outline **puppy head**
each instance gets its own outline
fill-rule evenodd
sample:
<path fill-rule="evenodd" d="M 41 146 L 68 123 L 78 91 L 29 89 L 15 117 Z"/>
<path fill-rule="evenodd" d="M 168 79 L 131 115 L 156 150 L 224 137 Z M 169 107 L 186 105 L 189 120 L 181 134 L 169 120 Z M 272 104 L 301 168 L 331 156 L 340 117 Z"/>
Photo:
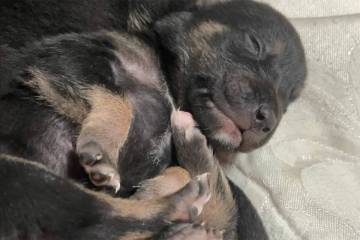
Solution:
<path fill-rule="evenodd" d="M 174 14 L 158 22 L 155 28 L 165 51 L 165 56 L 171 89 L 177 103 L 184 109 L 191 112 L 215 150 L 221 152 L 246 152 L 256 148 L 266 143 L 276 129 L 282 116 L 290 102 L 296 98 L 303 85 L 306 73 L 304 53 L 300 40 L 296 32 L 289 22 L 281 15 L 266 5 L 250 1 L 235 1 L 208 6 L 193 12 L 185 12 Z"/>

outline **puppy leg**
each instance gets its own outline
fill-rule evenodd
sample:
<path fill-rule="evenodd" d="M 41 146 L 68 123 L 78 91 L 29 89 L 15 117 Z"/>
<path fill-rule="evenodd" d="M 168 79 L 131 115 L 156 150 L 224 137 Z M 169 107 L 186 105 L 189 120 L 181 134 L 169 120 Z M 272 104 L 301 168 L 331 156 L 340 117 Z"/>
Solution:
<path fill-rule="evenodd" d="M 204 174 L 189 182 L 185 187 L 174 193 L 162 198 L 143 200 L 137 200 L 114 198 L 103 193 L 91 191 L 58 176 L 48 170 L 42 165 L 7 155 L 0 154 L 0 184 L 4 193 L 0 199 L 0 205 L 4 211 L 0 218 L 0 238 L 8 239 L 11 235 L 16 239 L 65 239 L 69 240 L 78 239 L 118 239 L 122 240 L 147 239 L 170 227 L 173 223 L 186 222 L 191 222 L 201 214 L 203 207 L 210 198 L 208 175 Z"/>
<path fill-rule="evenodd" d="M 81 130 L 77 142 L 77 153 L 79 154 L 81 163 L 89 175 L 92 182 L 98 186 L 112 186 L 117 192 L 120 187 L 120 178 L 118 168 L 118 158 L 119 152 L 126 141 L 132 120 L 132 108 L 130 103 L 126 97 L 112 93 L 105 89 L 101 88 L 92 88 L 87 95 L 91 108 L 89 113 L 83 122 Z"/>
<path fill-rule="evenodd" d="M 190 174 L 184 169 L 180 167 L 172 167 L 167 169 L 160 175 L 154 178 L 144 181 L 141 185 L 132 199 L 140 199 L 138 200 L 153 199 L 160 198 L 171 194 L 178 191 L 191 181 Z M 210 229 L 206 229 L 204 225 L 195 224 L 189 223 L 181 223 L 172 226 L 167 229 L 154 239 L 170 240 L 184 240 L 188 239 L 199 240 L 222 240 L 222 232 Z"/>
<path fill-rule="evenodd" d="M 178 191 L 190 182 L 191 178 L 189 173 L 184 169 L 180 167 L 171 167 L 166 169 L 162 174 L 151 179 L 148 179 L 140 183 L 140 185 L 135 194 L 130 198 L 140 200 L 160 198 L 161 197 L 167 196 Z"/>
<path fill-rule="evenodd" d="M 150 239 L 159 239 L 158 234 L 166 229 L 170 229 L 166 232 L 173 232 L 170 227 L 174 224 L 193 222 L 201 213 L 205 204 L 210 200 L 210 194 L 209 183 L 207 174 L 203 174 L 190 181 L 182 188 L 178 191 L 165 197 L 158 197 L 154 199 L 145 199 L 141 200 L 127 199 L 118 199 L 109 197 L 108 195 L 96 193 L 96 197 L 102 196 L 102 201 L 111 206 L 111 216 L 122 221 L 128 221 L 132 224 L 126 227 L 128 228 L 122 231 L 119 240 Z M 110 229 L 114 228 L 120 230 L 122 226 L 118 223 L 112 223 L 106 228 Z M 162 239 L 176 239 L 166 235 Z M 94 229 L 89 229 L 89 234 L 94 234 Z M 83 232 L 81 234 L 82 238 L 88 234 Z"/>
<path fill-rule="evenodd" d="M 89 175 L 91 181 L 97 186 L 108 186 L 113 188 L 117 191 L 120 187 L 120 177 L 118 171 L 118 154 L 126 140 L 132 119 L 132 110 L 131 105 L 126 97 L 95 85 L 90 85 L 79 82 L 71 81 L 64 83 L 59 80 L 57 76 L 42 71 L 38 69 L 31 69 L 32 78 L 26 81 L 25 84 L 35 91 L 40 99 L 43 100 L 52 107 L 60 114 L 81 125 L 80 133 L 77 139 L 77 144 L 76 149 L 83 167 Z"/>
<path fill-rule="evenodd" d="M 186 169 L 190 173 L 191 177 L 207 172 L 210 173 L 210 185 L 212 197 L 202 213 L 201 218 L 207 225 L 209 227 L 218 231 L 224 231 L 225 239 L 235 239 L 236 215 L 236 209 L 233 196 L 227 180 L 218 162 L 214 157 L 212 150 L 207 145 L 205 136 L 196 128 L 196 124 L 192 117 L 189 113 L 177 111 L 172 114 L 171 123 L 172 121 L 173 136 L 179 164 Z"/>

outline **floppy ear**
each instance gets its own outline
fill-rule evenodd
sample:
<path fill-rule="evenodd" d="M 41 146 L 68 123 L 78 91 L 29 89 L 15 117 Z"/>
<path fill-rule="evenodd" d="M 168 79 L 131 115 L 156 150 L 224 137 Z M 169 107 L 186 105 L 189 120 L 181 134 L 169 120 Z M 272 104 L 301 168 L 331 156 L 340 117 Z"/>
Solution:
<path fill-rule="evenodd" d="M 155 32 L 156 32 L 162 46 L 173 53 L 178 54 L 180 49 L 184 49 L 183 48 L 185 44 L 186 32 L 187 23 L 193 18 L 192 13 L 188 12 L 177 12 L 166 17 L 160 20 L 155 23 L 154 28 Z"/>

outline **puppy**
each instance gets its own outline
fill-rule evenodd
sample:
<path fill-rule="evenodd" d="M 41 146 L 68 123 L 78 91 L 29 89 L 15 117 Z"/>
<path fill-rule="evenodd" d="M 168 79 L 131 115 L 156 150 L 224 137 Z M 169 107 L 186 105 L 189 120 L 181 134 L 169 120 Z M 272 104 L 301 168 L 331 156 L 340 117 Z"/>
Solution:
<path fill-rule="evenodd" d="M 118 189 L 121 176 L 121 183 L 148 180 L 150 170 L 158 174 L 162 168 L 168 167 L 172 160 L 170 140 L 171 136 L 169 112 L 173 109 L 165 86 L 159 84 L 162 78 L 155 65 L 150 53 L 136 38 L 124 33 L 102 32 L 90 34 L 69 34 L 43 40 L 18 51 L 20 57 L 14 67 L 14 80 L 22 82 L 22 88 L 0 101 L 0 107 L 11 109 L 2 119 L 7 128 L 1 129 L 4 138 L 1 151 L 40 162 L 55 170 L 58 175 L 73 178 L 75 156 L 80 156 L 80 162 L 95 186 L 109 186 Z M 184 139 L 177 146 L 179 163 L 194 176 L 201 172 L 211 172 L 211 183 L 214 202 L 205 213 L 203 218 L 210 228 L 219 231 L 224 231 L 226 239 L 235 239 L 237 221 L 235 203 L 229 183 L 222 172 L 220 165 L 206 145 L 205 137 L 197 130 L 194 139 L 189 139 L 175 131 L 175 138 Z M 169 181 L 163 181 L 167 184 L 160 188 L 158 184 L 150 184 L 153 180 L 144 185 L 152 185 L 152 192 L 176 189 Z M 145 135 L 144 129 L 149 130 L 159 127 L 153 134 L 157 134 L 160 146 L 153 144 L 153 135 Z M 115 157 L 107 154 L 113 143 L 118 143 L 122 139 Z M 185 121 L 189 122 L 192 130 L 194 123 L 191 117 L 185 117 Z M 23 151 L 21 144 L 25 139 L 28 151 Z M 138 162 L 130 162 L 129 159 L 140 156 Z M 139 166 L 147 166 L 147 169 L 139 173 Z M 188 234 L 194 234 L 191 225 L 186 226 L 192 229 Z M 28 125 L 22 125 L 25 120 Z M 147 69 L 146 75 L 142 70 Z M 158 161 L 153 164 L 152 159 Z M 163 121 L 163 125 L 157 121 Z"/>
<path fill-rule="evenodd" d="M 191 112 L 223 164 L 230 163 L 232 158 L 227 157 L 232 152 L 248 152 L 263 145 L 270 139 L 288 106 L 298 95 L 303 87 L 306 73 L 306 67 L 303 48 L 298 35 L 287 19 L 267 5 L 251 1 L 229 1 L 222 3 L 217 3 L 193 12 L 174 13 L 156 22 L 155 28 L 162 46 L 161 57 L 166 74 L 167 81 L 176 105 L 182 109 Z"/>
<path fill-rule="evenodd" d="M 126 67 L 125 72 L 146 85 L 152 85 L 159 89 L 165 86 L 162 73 L 165 73 L 165 80 L 176 106 L 192 113 L 222 164 L 227 165 L 231 163 L 234 153 L 250 151 L 264 144 L 270 139 L 287 107 L 298 95 L 304 84 L 306 69 L 303 47 L 295 30 L 283 16 L 266 5 L 250 1 L 229 1 L 218 3 L 209 3 L 192 11 L 173 13 L 154 22 L 154 32 L 160 45 L 142 36 L 135 47 L 157 57 L 143 56 L 144 64 L 139 64 L 139 52 L 134 51 L 135 61 L 130 57 L 118 60 Z M 71 73 L 63 73 L 64 69 L 59 70 L 66 77 L 75 72 L 76 66 L 92 68 L 84 70 L 78 78 L 67 81 L 70 91 L 60 85 L 58 94 L 66 97 L 61 100 L 53 99 L 40 91 L 39 95 L 55 107 L 60 114 L 66 115 L 78 122 L 87 122 L 93 124 L 91 119 L 97 118 L 99 106 L 104 106 L 103 102 L 93 99 L 95 96 L 116 105 L 119 112 L 112 114 L 109 108 L 103 108 L 103 114 L 109 118 L 94 125 L 103 125 L 115 119 L 121 119 L 117 127 L 111 131 L 114 135 L 123 137 L 112 138 L 107 144 L 103 139 L 109 130 L 104 129 L 97 132 L 81 132 L 77 148 L 80 155 L 89 166 L 100 159 L 110 159 L 112 167 L 104 167 L 93 176 L 102 183 L 106 178 L 108 183 L 110 174 L 116 181 L 110 185 L 117 189 L 119 180 L 115 175 L 120 147 L 124 145 L 129 129 L 131 105 L 127 99 L 114 99 L 106 93 L 93 92 L 89 97 L 89 92 L 77 90 L 81 78 L 85 78 L 86 85 L 106 82 L 107 88 L 111 85 L 122 84 L 111 71 L 117 67 L 113 60 L 114 56 L 108 57 L 101 53 L 102 57 L 83 58 L 79 57 L 71 62 L 73 68 Z M 102 75 L 93 72 L 92 64 L 95 60 L 102 63 L 97 65 L 99 70 L 103 64 Z M 74 105 L 78 105 L 75 112 L 68 107 Z M 114 46 L 100 46 L 100 48 L 118 48 Z M 120 117 L 119 113 L 124 111 L 127 117 Z M 94 108 L 94 113 L 88 112 L 87 108 Z M 164 142 L 160 140 L 156 145 L 161 146 Z M 55 61 L 46 60 L 50 63 L 56 65 Z M 65 48 L 66 44 L 61 44 L 60 48 Z M 15 81 L 6 81 L 4 76 L 3 83 Z M 124 41 L 117 44 L 128 44 Z M 88 168 L 88 173 L 94 172 Z"/>
<path fill-rule="evenodd" d="M 233 153 L 249 151 L 264 144 L 272 135 L 289 103 L 294 100 L 302 88 L 306 72 L 303 50 L 296 32 L 284 17 L 266 5 L 248 1 L 230 2 L 214 4 L 183 12 L 174 13 L 166 17 L 160 17 L 154 24 L 152 31 L 144 33 L 140 38 L 159 58 L 160 72 L 165 74 L 165 80 L 177 107 L 190 111 L 199 125 L 200 130 L 205 134 L 217 157 L 223 166 L 229 164 Z M 4 131 L 3 136 L 12 136 L 15 144 L 4 143 L 4 150 L 29 155 L 31 159 L 36 154 L 48 154 L 51 143 L 61 142 L 65 151 L 61 158 L 65 162 L 73 157 L 81 155 L 81 163 L 95 185 L 109 186 L 118 189 L 120 176 L 122 185 L 132 186 L 151 175 L 169 165 L 171 157 L 156 157 L 152 164 L 147 161 L 136 161 L 135 159 L 144 160 L 143 154 L 147 148 L 138 147 L 139 141 L 126 135 L 142 133 L 147 128 L 135 127 L 131 102 L 128 97 L 131 90 L 145 86 L 145 93 L 149 89 L 163 89 L 156 93 L 162 99 L 169 99 L 162 81 L 156 81 L 156 87 L 150 86 L 157 71 L 147 74 L 143 65 L 133 61 L 131 57 L 118 61 L 118 57 L 103 55 L 98 66 L 104 65 L 101 75 L 90 69 L 96 65 L 81 54 L 72 61 L 66 62 L 76 70 L 79 63 L 82 70 L 66 74 L 65 68 L 47 66 L 46 62 L 53 66 L 57 59 L 51 58 L 52 54 L 64 54 L 55 50 L 49 54 L 45 53 L 22 63 L 16 64 L 15 68 L 25 66 L 26 71 L 16 75 L 17 81 L 8 81 L 26 83 L 2 99 L 3 109 L 8 109 L 11 105 L 23 113 L 28 111 L 24 106 L 29 105 L 49 117 L 43 121 L 47 124 L 39 126 L 37 119 L 24 114 L 28 122 L 34 124 L 30 131 L 35 131 L 33 141 L 40 145 L 30 152 L 27 148 L 30 144 L 23 144 L 24 132 Z M 169 152 L 169 128 L 161 128 L 159 136 L 153 146 L 159 146 L 155 151 L 150 151 L 150 156 L 161 156 Z M 127 146 L 133 147 L 138 151 L 130 151 L 136 156 L 130 161 L 120 161 L 127 151 Z M 14 121 L 14 116 L 5 116 L 2 125 L 23 125 L 18 121 Z M 105 102 L 121 110 L 114 115 L 110 108 L 104 108 L 104 112 L 98 110 L 106 105 L 98 99 L 106 99 Z M 28 68 L 32 65 L 38 66 L 44 64 L 44 70 L 49 67 L 52 78 L 35 68 Z M 96 115 L 104 115 L 108 118 L 100 124 L 92 122 Z M 121 67 L 126 66 L 123 72 L 115 65 L 108 64 L 116 61 L 121 62 Z M 99 46 L 112 49 L 112 45 L 105 41 Z M 37 105 L 39 97 L 49 108 Z M 164 103 L 161 109 L 171 109 L 171 104 Z M 87 126 L 97 126 L 95 131 L 85 130 Z M 140 170 L 133 172 L 123 166 L 130 166 Z M 72 80 L 63 85 L 57 83 L 62 82 L 64 78 Z M 137 84 L 129 84 L 128 74 Z M 67 172 L 73 167 L 58 168 L 62 171 Z M 60 48 L 67 48 L 68 41 L 64 41 Z M 111 137 L 109 143 L 104 143 L 109 132 Z M 91 87 L 99 84 L 106 87 L 100 89 Z M 38 131 L 41 128 L 53 129 L 48 132 Z M 143 62 L 148 56 L 142 55 L 139 59 Z M 133 99 L 138 100 L 140 95 L 133 94 Z M 160 105 L 154 100 L 153 109 Z M 83 49 L 75 44 L 72 49 Z M 76 146 L 76 155 L 73 150 L 76 143 L 81 147 Z M 113 123 L 121 117 L 120 124 Z M 37 103 L 30 105 L 29 99 Z M 123 78 L 127 76 L 124 81 L 114 80 Z M 81 77 L 71 78 L 71 74 Z M 43 62 L 34 60 L 44 58 Z M 77 132 L 81 136 L 76 139 Z M 65 56 L 71 55 L 65 51 Z M 28 98 L 25 102 L 22 97 Z M 29 56 L 25 50 L 24 55 Z M 9 67 L 3 71 L 8 72 Z M 159 88 L 158 82 L 162 82 Z"/>

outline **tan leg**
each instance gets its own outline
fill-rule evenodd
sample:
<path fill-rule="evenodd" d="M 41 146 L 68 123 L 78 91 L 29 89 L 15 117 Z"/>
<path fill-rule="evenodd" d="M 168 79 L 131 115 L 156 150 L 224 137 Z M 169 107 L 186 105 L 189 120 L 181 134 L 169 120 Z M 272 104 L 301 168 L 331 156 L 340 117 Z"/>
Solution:
<path fill-rule="evenodd" d="M 113 187 L 117 191 L 120 187 L 120 177 L 118 171 L 118 154 L 127 139 L 133 116 L 132 107 L 126 96 L 112 92 L 100 86 L 94 86 L 84 85 L 80 82 L 71 82 L 65 86 L 56 78 L 58 77 L 34 68 L 29 70 L 32 74 L 33 78 L 25 83 L 37 93 L 40 101 L 51 106 L 55 111 L 72 121 L 81 125 L 80 133 L 78 138 L 76 150 L 80 157 L 81 163 L 89 175 L 92 182 L 98 186 L 108 186 Z"/>
<path fill-rule="evenodd" d="M 141 183 L 139 188 L 136 193 L 132 197 L 132 199 L 136 199 L 140 200 L 160 198 L 175 193 L 189 183 L 191 179 L 190 174 L 184 169 L 180 167 L 171 167 L 167 169 L 160 175 L 151 179 L 146 180 Z"/>
<path fill-rule="evenodd" d="M 236 223 L 235 219 L 236 215 L 236 208 L 234 199 L 230 187 L 219 163 L 214 157 L 212 150 L 208 146 L 205 136 L 196 128 L 196 124 L 191 115 L 188 113 L 177 111 L 172 114 L 172 121 L 173 137 L 177 153 L 178 160 L 181 166 L 189 172 L 191 177 L 207 172 L 210 174 L 209 180 L 210 182 L 211 199 L 206 205 L 200 217 L 202 221 L 206 223 L 209 228 L 224 232 L 226 239 L 233 239 Z"/>
<path fill-rule="evenodd" d="M 193 180 L 189 180 L 187 184 L 174 193 L 163 197 L 158 197 L 151 199 L 129 199 L 113 198 L 106 194 L 87 191 L 110 206 L 111 211 L 110 215 L 115 218 L 129 220 L 142 223 L 146 226 L 148 224 L 155 225 L 147 230 L 132 230 L 118 238 L 119 240 L 152 239 L 157 239 L 159 238 L 151 238 L 159 235 L 158 233 L 176 223 L 191 223 L 200 215 L 204 206 L 210 200 L 209 182 L 207 173 L 202 175 L 198 176 Z M 161 184 L 160 188 L 165 185 L 165 182 L 156 180 L 151 182 Z"/>
<path fill-rule="evenodd" d="M 87 91 L 87 96 L 91 109 L 88 115 L 83 122 L 81 130 L 77 142 L 77 152 L 80 157 L 81 163 L 89 175 L 93 183 L 98 186 L 111 186 L 117 191 L 120 187 L 120 178 L 118 168 L 118 159 L 119 153 L 127 138 L 131 125 L 133 114 L 131 105 L 127 98 L 119 94 L 115 94 L 103 88 L 98 87 Z"/>

